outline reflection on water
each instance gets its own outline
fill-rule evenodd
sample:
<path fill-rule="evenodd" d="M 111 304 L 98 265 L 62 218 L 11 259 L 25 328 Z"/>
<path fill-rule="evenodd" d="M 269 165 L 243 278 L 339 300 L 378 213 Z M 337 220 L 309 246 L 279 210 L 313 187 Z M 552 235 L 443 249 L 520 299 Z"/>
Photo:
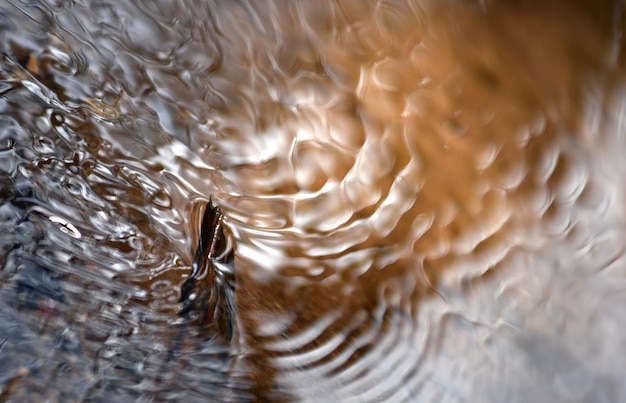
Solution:
<path fill-rule="evenodd" d="M 227 2 L 8 0 L 0 3 L 0 285 L 0 400 L 19 401 L 214 401 L 624 401 L 623 369 L 624 277 L 625 195 L 621 187 L 626 168 L 626 109 L 621 2 L 605 0 L 598 4 L 527 1 L 356 0 Z M 181 314 L 181 287 L 190 274 L 196 246 L 211 227 L 202 228 L 204 206 L 210 198 L 223 209 L 226 245 L 235 244 L 234 304 L 227 318 L 235 326 L 230 340 L 224 326 Z M 227 273 L 217 258 L 209 273 Z M 216 295 L 227 295 L 225 281 L 217 281 Z M 210 319 L 215 312 L 196 312 Z"/>

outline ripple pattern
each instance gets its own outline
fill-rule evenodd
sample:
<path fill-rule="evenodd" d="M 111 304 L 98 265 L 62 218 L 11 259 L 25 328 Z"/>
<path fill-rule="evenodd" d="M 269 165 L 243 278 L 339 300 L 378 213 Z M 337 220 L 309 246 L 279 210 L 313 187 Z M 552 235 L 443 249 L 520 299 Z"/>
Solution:
<path fill-rule="evenodd" d="M 8 0 L 0 5 L 0 231 L 0 323 L 0 367 L 0 400 L 119 401 L 574 401 L 625 401 L 621 375 L 623 281 L 625 105 L 623 7 L 619 1 L 548 3 L 537 1 L 375 0 L 179 2 Z M 189 277 L 195 247 L 201 234 L 201 206 L 211 199 L 221 206 L 236 252 L 236 316 L 232 343 L 224 343 L 219 331 L 181 316 L 180 287 Z"/>

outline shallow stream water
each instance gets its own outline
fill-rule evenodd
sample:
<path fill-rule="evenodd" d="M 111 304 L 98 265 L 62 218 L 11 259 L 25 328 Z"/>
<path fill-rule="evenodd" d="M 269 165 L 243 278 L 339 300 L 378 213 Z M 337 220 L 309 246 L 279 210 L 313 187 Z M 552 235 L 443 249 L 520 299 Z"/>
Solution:
<path fill-rule="evenodd" d="M 625 367 L 626 237 L 626 75 L 622 1 L 376 0 L 273 1 L 3 0 L 0 9 L 0 401 L 140 401 L 533 402 L 626 401 Z M 232 338 L 220 324 L 181 314 L 181 286 L 190 275 L 208 199 L 221 208 L 224 249 L 235 253 L 233 265 L 214 259 L 209 265 L 233 282 L 217 281 L 206 292 L 220 295 L 230 287 Z"/>

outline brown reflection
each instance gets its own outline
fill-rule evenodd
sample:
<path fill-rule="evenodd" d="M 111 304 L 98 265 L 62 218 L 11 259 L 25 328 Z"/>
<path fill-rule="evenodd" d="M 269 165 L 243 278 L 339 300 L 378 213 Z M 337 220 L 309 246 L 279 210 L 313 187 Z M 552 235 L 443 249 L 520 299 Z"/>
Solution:
<path fill-rule="evenodd" d="M 270 400 L 291 399 L 285 373 L 326 365 L 345 352 L 350 353 L 327 373 L 330 378 L 364 359 L 386 335 L 407 326 L 417 332 L 426 331 L 417 327 L 419 304 L 442 293 L 457 295 L 466 287 L 507 268 L 508 250 L 535 243 L 558 218 L 564 208 L 576 203 L 577 187 L 595 186 L 586 182 L 579 146 L 574 145 L 583 135 L 585 102 L 596 80 L 621 80 L 621 41 L 615 43 L 615 30 L 621 29 L 610 2 L 590 11 L 588 3 L 480 2 L 429 4 L 388 2 L 396 17 L 405 17 L 402 6 L 419 12 L 421 23 L 379 22 L 383 2 L 358 9 L 349 0 L 310 10 L 239 9 L 235 14 L 242 19 L 254 18 L 255 23 L 281 32 L 261 33 L 263 53 L 241 56 L 235 43 L 260 34 L 250 27 L 229 35 L 233 52 L 226 48 L 226 57 L 241 58 L 258 69 L 263 79 L 272 65 L 290 85 L 325 68 L 326 77 L 317 76 L 320 92 L 332 84 L 338 96 L 354 101 L 348 93 L 361 86 L 356 113 L 369 141 L 378 141 L 389 166 L 379 164 L 374 153 L 371 158 L 373 181 L 359 186 L 375 188 L 380 194 L 374 202 L 352 212 L 347 222 L 371 221 L 374 227 L 355 226 L 353 231 L 371 231 L 363 238 L 338 253 L 314 254 L 309 248 L 333 244 L 335 233 L 348 225 L 321 231 L 314 221 L 298 227 L 281 205 L 264 196 L 289 195 L 294 191 L 255 182 L 254 175 L 278 175 L 294 167 L 280 164 L 281 154 L 273 162 L 275 167 L 246 165 L 227 173 L 250 197 L 259 196 L 259 220 L 240 218 L 245 215 L 235 198 L 224 196 L 226 215 L 231 208 L 236 214 L 230 224 L 263 227 L 264 217 L 284 214 L 284 261 L 256 262 L 238 255 L 238 309 L 257 384 L 257 396 Z M 377 229 L 375 217 L 398 178 L 403 176 L 404 196 L 413 199 L 391 228 Z M 304 189 L 319 190 L 335 173 L 314 170 Z M 366 251 L 362 260 L 338 270 L 335 264 L 341 256 Z M 252 102 L 264 120 L 270 115 L 261 88 Z M 319 351 L 319 357 L 302 363 L 280 359 Z M 336 157 L 338 161 L 354 163 L 354 153 L 361 153 L 362 142 L 357 140 L 347 157 Z M 330 197 L 311 209 L 332 212 L 338 202 Z M 317 327 L 320 333 L 299 343 L 288 342 Z M 328 352 L 322 352 L 338 333 L 345 339 Z M 287 98 L 292 90 L 280 80 L 274 84 Z M 296 19 L 289 11 L 301 18 L 297 29 L 279 21 Z M 280 123 L 299 119 L 288 114 L 274 117 Z M 338 178 L 345 178 L 348 169 L 338 164 Z M 244 205 L 255 216 L 254 199 Z M 227 114 L 238 114 L 237 101 Z M 363 335 L 374 328 L 376 335 L 369 339 Z M 363 340 L 358 348 L 350 349 L 354 340 Z M 278 272 L 262 268 L 278 265 Z M 322 66 L 315 63 L 318 51 Z M 254 128 L 263 132 L 266 124 Z M 372 76 L 362 73 L 372 68 Z"/>

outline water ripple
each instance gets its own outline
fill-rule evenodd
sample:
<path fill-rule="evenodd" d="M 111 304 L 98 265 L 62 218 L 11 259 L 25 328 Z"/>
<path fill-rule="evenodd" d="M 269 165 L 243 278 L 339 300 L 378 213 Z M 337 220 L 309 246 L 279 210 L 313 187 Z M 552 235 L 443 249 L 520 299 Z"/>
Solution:
<path fill-rule="evenodd" d="M 8 0 L 0 5 L 0 231 L 0 361 L 0 400 L 230 401 L 500 401 L 625 400 L 619 376 L 622 320 L 624 194 L 622 188 L 625 115 L 621 5 L 609 0 L 593 7 L 578 1 L 568 4 L 408 0 L 293 2 L 145 2 Z M 222 207 L 224 252 L 194 250 L 208 230 L 200 225 L 207 199 Z M 217 277 L 207 276 L 196 291 L 208 297 L 181 316 L 181 286 L 206 258 Z M 212 316 L 215 299 L 229 289 L 230 338 Z"/>

